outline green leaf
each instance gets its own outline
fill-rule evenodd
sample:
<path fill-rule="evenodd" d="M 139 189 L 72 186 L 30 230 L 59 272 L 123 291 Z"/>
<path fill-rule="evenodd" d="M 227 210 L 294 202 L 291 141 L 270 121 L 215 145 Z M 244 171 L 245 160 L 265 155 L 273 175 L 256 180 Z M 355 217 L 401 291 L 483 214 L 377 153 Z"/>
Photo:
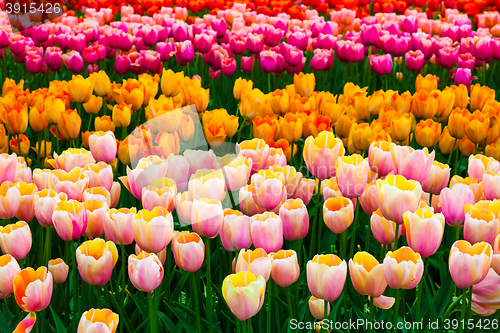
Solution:
<path fill-rule="evenodd" d="M 171 309 L 174 314 L 182 323 L 187 333 L 188 332 L 196 332 L 196 330 L 191 323 L 185 316 L 185 313 L 181 311 L 174 307 L 171 307 Z"/>
<path fill-rule="evenodd" d="M 164 326 L 167 332 L 174 332 L 175 330 L 175 326 L 169 318 L 163 312 L 159 311 L 158 314 L 159 319 L 160 319 Z"/>
<path fill-rule="evenodd" d="M 0 311 L 0 332 L 3 333 L 9 333 L 11 332 L 9 328 L 8 322 L 3 313 L 3 311 Z"/>
<path fill-rule="evenodd" d="M 180 293 L 186 282 L 189 276 L 189 273 L 187 272 L 182 272 L 182 277 L 178 282 L 176 287 L 171 295 L 172 295 L 171 300 L 176 301 L 178 300 Z"/>
<path fill-rule="evenodd" d="M 133 333 L 146 332 L 149 330 L 143 330 L 143 328 L 146 324 L 147 323 L 149 322 L 149 318 L 147 319 L 140 324 Z"/>
<path fill-rule="evenodd" d="M 67 331 L 64 325 L 61 320 L 58 316 L 54 311 L 52 307 L 50 305 L 50 309 L 53 316 L 56 328 L 56 332 L 59 333 L 67 333 Z"/>
<path fill-rule="evenodd" d="M 129 293 L 129 294 L 133 300 L 137 307 L 142 317 L 145 317 L 146 315 L 146 308 L 143 301 L 140 300 L 135 294 L 131 293 Z"/>

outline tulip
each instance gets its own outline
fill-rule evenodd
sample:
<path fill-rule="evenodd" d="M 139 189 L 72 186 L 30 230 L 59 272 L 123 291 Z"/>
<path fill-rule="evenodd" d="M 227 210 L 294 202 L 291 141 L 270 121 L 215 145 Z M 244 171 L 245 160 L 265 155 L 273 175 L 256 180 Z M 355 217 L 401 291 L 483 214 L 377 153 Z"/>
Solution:
<path fill-rule="evenodd" d="M 195 233 L 180 233 L 173 236 L 172 245 L 172 250 L 176 264 L 181 269 L 190 272 L 195 272 L 200 269 L 203 263 L 205 254 L 205 246 L 200 236 Z"/>
<path fill-rule="evenodd" d="M 105 71 L 101 70 L 102 71 L 96 72 L 91 74 L 90 77 L 93 82 L 93 90 L 96 95 L 101 97 L 105 97 L 111 94 L 111 84 L 109 76 L 107 75 Z"/>
<path fill-rule="evenodd" d="M 134 221 L 136 213 L 136 208 L 134 207 L 131 209 L 126 208 L 114 209 L 109 210 L 109 217 L 106 217 L 103 222 L 103 228 L 105 233 L 106 239 L 110 240 L 116 244 L 123 245 L 127 245 L 133 242 L 135 237 L 134 232 Z"/>
<path fill-rule="evenodd" d="M 372 232 L 374 236 L 380 243 L 385 245 L 393 243 L 395 239 L 395 235 L 396 223 L 385 218 L 383 216 L 379 209 L 378 209 L 372 213 L 370 220 L 370 227 Z M 402 232 L 402 229 L 399 229 L 398 239 Z"/>
<path fill-rule="evenodd" d="M 56 168 L 64 170 L 68 172 L 72 171 L 75 167 L 83 168 L 87 165 L 95 162 L 94 158 L 92 157 L 92 153 L 83 148 L 80 149 L 70 148 L 61 153 L 59 156 L 55 151 L 54 154 L 54 159 Z"/>
<path fill-rule="evenodd" d="M 256 204 L 269 210 L 273 209 L 279 205 L 283 196 L 285 190 L 284 175 L 280 173 L 276 173 L 270 170 L 262 170 L 251 176 L 251 187 L 253 198 Z"/>
<path fill-rule="evenodd" d="M 221 163 L 222 171 L 225 177 L 225 183 L 229 191 L 237 191 L 248 183 L 249 178 L 252 165 L 252 160 L 241 155 L 237 156 L 232 155 L 227 158 L 223 158 Z"/>
<path fill-rule="evenodd" d="M 500 171 L 500 163 L 493 158 L 484 156 L 484 155 L 479 154 L 477 155 L 473 155 L 469 156 L 468 161 L 468 175 L 480 181 L 484 180 L 483 179 L 483 175 L 486 171 L 490 171 L 496 173 Z"/>
<path fill-rule="evenodd" d="M 403 213 L 407 211 L 414 212 L 417 208 L 422 192 L 421 185 L 416 181 L 412 180 L 408 180 L 404 177 L 400 175 L 389 175 L 383 180 L 379 179 L 376 182 L 378 198 L 381 204 L 380 209 L 384 217 L 399 224 L 404 224 Z"/>
<path fill-rule="evenodd" d="M 444 231 L 445 220 L 443 215 L 439 213 L 435 215 L 431 209 L 421 208 L 414 213 L 408 212 L 404 213 L 404 221 L 408 246 L 425 258 L 430 256 L 435 253 L 440 246 Z"/>
<path fill-rule="evenodd" d="M 384 276 L 384 265 L 379 263 L 372 255 L 366 252 L 357 252 L 352 259 L 349 260 L 349 273 L 354 287 L 359 294 L 364 295 L 368 295 L 371 297 L 376 298 L 381 297 L 387 286 Z"/>
<path fill-rule="evenodd" d="M 469 205 L 466 204 L 466 210 L 464 226 L 464 239 L 470 243 L 473 244 L 481 242 L 486 242 L 493 245 L 496 237 L 500 231 L 500 222 L 493 212 L 485 208 L 474 208 L 468 211 L 467 212 Z"/>
<path fill-rule="evenodd" d="M 308 262 L 306 266 L 307 274 L 307 281 L 310 292 L 314 296 L 325 300 L 328 302 L 333 302 L 339 297 L 343 290 L 347 274 L 347 266 L 346 262 L 335 255 L 331 254 L 327 254 L 325 255 L 315 255 L 313 259 Z"/>
<path fill-rule="evenodd" d="M 159 252 L 169 244 L 173 236 L 174 228 L 172 215 L 167 210 L 162 207 L 156 207 L 150 211 L 146 209 L 139 211 L 135 216 L 133 225 L 135 237 L 135 239 L 140 248 L 148 252 L 154 253 Z"/>
<path fill-rule="evenodd" d="M 88 176 L 83 173 L 83 168 L 75 167 L 68 173 L 62 170 L 56 170 L 51 173 L 50 178 L 50 183 L 53 189 L 58 193 L 65 193 L 69 199 L 76 200 L 82 200 L 83 191 L 87 188 L 89 180 Z"/>
<path fill-rule="evenodd" d="M 313 94 L 315 86 L 315 78 L 314 74 L 306 74 L 300 73 L 299 75 L 295 74 L 294 77 L 294 85 L 297 92 L 297 93 L 303 97 L 309 97 Z"/>
<path fill-rule="evenodd" d="M 437 89 L 438 83 L 437 77 L 434 75 L 428 74 L 424 77 L 420 74 L 419 74 L 416 79 L 415 86 L 417 92 L 421 91 L 425 91 L 429 93 L 436 89 Z"/>
<path fill-rule="evenodd" d="M 490 118 L 482 114 L 478 109 L 474 113 L 466 115 L 464 118 L 465 133 L 468 139 L 476 144 L 483 142 L 487 135 L 490 124 Z"/>
<path fill-rule="evenodd" d="M 15 222 L 17 223 L 7 225 L 4 227 L 0 227 L 0 247 L 3 253 L 12 255 L 15 258 L 19 260 L 24 258 L 30 250 L 32 245 L 32 238 L 31 231 L 29 226 L 26 222 L 22 221 Z"/>
<path fill-rule="evenodd" d="M 417 142 L 420 146 L 429 148 L 437 144 L 441 133 L 441 124 L 436 122 L 431 119 L 421 120 L 416 126 L 415 131 L 415 135 Z"/>
<path fill-rule="evenodd" d="M 265 212 L 265 213 L 253 215 L 251 219 L 250 230 L 252 241 L 255 247 L 263 248 L 267 252 L 277 252 L 283 247 L 283 230 L 281 218 L 273 212 Z"/>
<path fill-rule="evenodd" d="M 439 195 L 442 190 L 446 187 L 449 182 L 450 176 L 450 168 L 448 165 L 444 164 L 434 161 L 425 180 L 422 183 L 422 188 L 425 192 L 434 194 L 435 195 Z"/>
<path fill-rule="evenodd" d="M 281 250 L 276 253 L 270 253 L 269 256 L 272 260 L 271 277 L 279 286 L 284 287 L 288 287 L 292 284 L 298 280 L 300 273 L 300 268 L 298 264 L 298 261 L 296 252 L 292 250 Z"/>
<path fill-rule="evenodd" d="M 103 161 L 107 163 L 111 163 L 116 156 L 117 146 L 116 140 L 113 132 L 110 131 L 106 132 L 96 132 L 89 137 L 89 142 L 90 150 L 93 156 L 97 162 Z"/>
<path fill-rule="evenodd" d="M 30 332 L 32 329 L 36 322 L 36 313 L 32 312 L 30 312 L 16 327 L 13 333 L 23 333 Z"/>
<path fill-rule="evenodd" d="M 6 103 L 5 107 L 0 114 L 0 119 L 5 125 L 8 132 L 12 135 L 22 134 L 26 131 L 28 123 L 28 116 L 29 118 L 28 110 L 28 106 L 25 104 L 21 104 L 16 101 L 10 103 Z"/>
<path fill-rule="evenodd" d="M 67 278 L 69 270 L 69 266 L 60 258 L 55 259 L 49 260 L 48 265 L 49 272 L 52 274 L 54 283 L 59 284 L 61 284 L 65 282 Z"/>
<path fill-rule="evenodd" d="M 314 318 L 321 320 L 329 316 L 330 310 L 330 305 L 327 301 L 327 312 L 326 316 L 324 315 L 325 305 L 325 301 L 322 299 L 317 298 L 313 296 L 311 296 L 308 303 L 311 314 Z"/>
<path fill-rule="evenodd" d="M 6 255 L 0 256 L 0 294 L 10 294 L 14 292 L 14 288 L 13 281 L 14 279 L 21 271 L 20 267 L 16 260 L 13 256 L 9 254 L 4 254 Z"/>
<path fill-rule="evenodd" d="M 2 184 L 6 182 L 11 182 L 15 181 L 15 177 L 18 164 L 17 160 L 16 155 L 11 155 L 13 156 L 2 154 L 0 154 L 0 184 Z"/>
<path fill-rule="evenodd" d="M 52 274 L 48 271 L 46 267 L 40 267 L 35 271 L 33 268 L 29 267 L 23 270 L 13 279 L 14 290 L 14 294 L 16 301 L 21 308 L 23 310 L 27 312 L 35 312 L 43 310 L 48 307 L 51 299 L 53 287 L 53 281 Z"/>
<path fill-rule="evenodd" d="M 133 285 L 139 290 L 147 292 L 153 292 L 162 282 L 164 275 L 164 270 L 161 262 L 156 254 L 142 251 L 138 256 L 133 254 L 128 257 L 128 275 Z"/>
<path fill-rule="evenodd" d="M 384 258 L 383 267 L 383 271 L 384 277 L 390 287 L 394 289 L 413 289 L 420 281 L 422 277 L 424 269 L 423 262 L 420 255 L 408 247 L 401 247 L 393 252 L 389 251 Z"/>
<path fill-rule="evenodd" d="M 223 209 L 220 201 L 211 199 L 202 198 L 194 200 L 193 199 L 191 213 L 191 222 L 193 229 L 193 231 L 202 236 L 209 238 L 215 238 L 220 232 L 224 220 Z"/>
<path fill-rule="evenodd" d="M 34 203 L 34 195 L 37 191 L 36 185 L 32 183 L 28 184 L 24 182 L 19 182 L 14 185 L 19 189 L 20 195 L 19 208 L 15 216 L 17 218 L 21 220 L 27 221 L 31 221 L 35 215 L 33 201 Z"/>
<path fill-rule="evenodd" d="M 303 157 L 310 172 L 321 180 L 335 176 L 335 163 L 338 157 L 344 155 L 345 151 L 341 140 L 337 138 L 330 132 L 322 131 L 315 139 L 311 136 L 306 139 L 304 147 Z"/>
<path fill-rule="evenodd" d="M 73 140 L 77 138 L 80 132 L 81 124 L 81 119 L 78 114 L 76 109 L 67 109 L 66 111 L 62 111 L 58 119 L 57 126 L 57 134 L 59 135 L 59 139 L 68 140 Z M 54 135 L 55 131 L 53 126 L 50 130 Z"/>
<path fill-rule="evenodd" d="M 325 223 L 328 227 L 332 231 L 337 234 L 341 234 L 343 232 L 352 224 L 354 217 L 354 206 L 351 200 L 347 198 L 341 197 L 334 197 L 327 199 L 323 205 L 323 216 Z"/>
<path fill-rule="evenodd" d="M 266 285 L 264 278 L 260 277 L 256 278 L 255 275 L 250 272 L 238 272 L 240 273 L 230 275 L 225 278 L 222 287 L 223 296 L 228 306 L 238 319 L 243 321 L 252 317 L 258 313 L 263 305 Z"/>
<path fill-rule="evenodd" d="M 420 150 L 415 150 L 408 146 L 403 147 L 401 146 L 391 147 L 391 153 L 395 167 L 393 172 L 397 175 L 401 175 L 410 180 L 414 180 L 419 182 L 423 182 L 427 176 L 434 162 L 435 152 L 429 153 L 427 148 Z"/>
<path fill-rule="evenodd" d="M 336 163 L 336 177 L 339 189 L 344 197 L 351 198 L 355 198 L 360 196 L 364 192 L 366 187 L 369 168 L 367 159 L 363 159 L 360 155 L 355 154 L 347 157 L 338 157 Z"/>
<path fill-rule="evenodd" d="M 257 205 L 253 199 L 253 195 L 251 189 L 251 185 L 247 185 L 247 186 L 242 187 L 239 192 L 239 205 L 240 209 L 245 215 L 249 216 L 253 216 L 253 215 L 262 213 L 266 211 L 266 209 Z"/>
<path fill-rule="evenodd" d="M 205 198 L 217 200 L 222 200 L 225 194 L 224 190 L 225 188 L 225 183 L 222 171 L 221 169 L 216 170 L 202 169 L 191 176 L 188 185 L 190 196 L 193 200 L 198 199 Z"/>
<path fill-rule="evenodd" d="M 449 258 L 449 266 L 451 276 L 458 288 L 465 289 L 482 281 L 486 276 L 491 265 L 493 252 L 491 245 L 485 242 L 482 242 L 472 245 L 468 242 L 464 240 L 458 240 L 451 247 Z"/>
<path fill-rule="evenodd" d="M 91 285 L 96 285 L 101 286 L 106 284 L 111 277 L 112 271 L 118 259 L 118 255 L 116 247 L 114 243 L 110 241 L 106 242 L 102 239 L 96 238 L 92 240 L 84 242 L 76 251 L 76 258 L 80 275 L 85 282 Z"/>
<path fill-rule="evenodd" d="M 75 240 L 84 234 L 87 226 L 87 215 L 85 207 L 80 203 L 74 200 L 57 202 L 52 217 L 53 224 L 59 236 L 66 241 Z"/>
<path fill-rule="evenodd" d="M 490 269 L 487 274 L 484 280 L 477 284 L 472 287 L 472 309 L 475 313 L 483 316 L 490 315 L 496 312 L 499 305 L 499 292 L 498 288 L 499 276 L 494 270 L 495 269 Z"/>
<path fill-rule="evenodd" d="M 239 251 L 242 249 L 248 249 L 252 243 L 250 235 L 250 218 L 242 213 L 236 210 L 230 209 L 224 209 L 224 219 L 222 228 L 220 232 L 221 241 L 224 247 L 228 251 Z"/>
<path fill-rule="evenodd" d="M 79 322 L 77 333 L 91 333 L 95 332 L 110 333 L 115 333 L 119 322 L 119 318 L 118 314 L 114 313 L 108 309 L 91 309 L 84 312 Z"/>
<path fill-rule="evenodd" d="M 464 184 L 456 184 L 450 188 L 445 188 L 441 191 L 440 195 L 442 210 L 444 216 L 447 224 L 454 227 L 458 227 L 464 224 L 465 220 L 465 213 L 463 207 L 468 203 L 473 205 L 475 201 L 474 196 L 474 192 L 470 189 Z"/>
<path fill-rule="evenodd" d="M 500 172 L 495 173 L 492 171 L 485 171 L 483 175 L 482 183 L 483 187 L 483 193 L 486 199 L 489 200 L 500 199 L 500 183 L 499 185 L 500 177 Z"/>
<path fill-rule="evenodd" d="M 78 73 L 82 71 L 84 66 L 83 60 L 81 54 L 77 51 L 74 51 L 74 50 L 62 55 L 62 59 L 64 63 L 69 70 L 74 73 Z"/>
<path fill-rule="evenodd" d="M 184 191 L 186 192 L 181 192 L 177 193 L 175 203 L 176 211 L 179 218 L 181 222 L 182 222 L 186 225 L 191 224 L 191 220 L 192 202 L 188 191 Z"/>
<path fill-rule="evenodd" d="M 371 61 L 370 59 L 371 70 L 382 76 L 387 75 L 392 72 L 393 64 L 392 59 L 390 54 L 386 54 L 382 55 L 376 55 L 372 56 Z"/>
<path fill-rule="evenodd" d="M 177 190 L 176 185 L 174 181 L 168 178 L 163 178 L 153 182 L 148 186 L 147 186 L 142 189 L 142 202 L 145 209 L 151 210 L 158 206 L 160 206 L 166 209 L 170 212 L 174 210 L 175 200 L 177 194 Z"/>
<path fill-rule="evenodd" d="M 284 237 L 288 240 L 294 240 L 303 239 L 307 235 L 309 228 L 309 217 L 306 206 L 301 199 L 289 199 L 279 208 L 279 215 L 282 221 L 283 227 L 283 233 Z"/>
<path fill-rule="evenodd" d="M 374 142 L 370 144 L 368 155 L 368 162 L 372 171 L 377 173 L 379 176 L 383 177 L 390 173 L 394 168 L 394 164 L 392 160 L 391 148 L 395 146 L 394 144 L 386 141 L 380 141 L 378 142 Z"/>
<path fill-rule="evenodd" d="M 471 112 L 475 112 L 477 110 L 482 110 L 484 106 L 488 100 L 495 100 L 495 90 L 492 89 L 486 86 L 481 86 L 480 84 L 476 84 L 473 86 L 471 86 L 470 93 L 470 108 Z"/>
<path fill-rule="evenodd" d="M 99 162 L 94 164 L 87 164 L 84 168 L 83 173 L 87 176 L 89 180 L 88 185 L 91 188 L 101 187 L 107 190 L 108 192 L 111 191 L 113 184 L 113 169 L 111 165 L 109 165 L 104 162 Z"/>

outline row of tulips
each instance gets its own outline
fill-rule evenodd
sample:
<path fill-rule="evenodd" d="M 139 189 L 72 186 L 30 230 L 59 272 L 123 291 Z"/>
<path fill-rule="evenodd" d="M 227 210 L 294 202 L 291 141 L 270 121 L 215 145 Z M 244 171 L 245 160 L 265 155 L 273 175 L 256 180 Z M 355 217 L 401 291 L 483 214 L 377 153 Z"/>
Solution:
<path fill-rule="evenodd" d="M 4 282 L 2 286 L 3 306 L 13 328 L 24 316 L 12 309 L 11 293 L 22 310 L 30 313 L 18 326 L 18 333 L 32 329 L 89 332 L 96 329 L 133 332 L 149 324 L 151 331 L 173 331 L 178 324 L 191 331 L 280 330 L 294 319 L 347 319 L 353 311 L 372 320 L 397 323 L 402 320 L 471 319 L 470 309 L 481 315 L 492 316 L 498 306 L 499 293 L 490 287 L 498 281 L 499 232 L 500 162 L 472 151 L 494 151 L 497 135 L 494 91 L 481 85 L 452 87 L 440 92 L 436 76 L 418 77 L 414 96 L 384 90 L 368 96 L 365 89 L 347 83 L 341 96 L 315 92 L 315 75 L 295 75 L 293 86 L 267 96 L 252 87 L 251 81 L 239 80 L 232 91 L 241 101 L 236 115 L 224 110 L 207 111 L 208 99 L 196 104 L 201 81 L 166 70 L 160 78 L 147 75 L 125 81 L 121 86 L 112 83 L 103 71 L 86 78 L 76 76 L 69 82 L 53 81 L 49 89 L 30 92 L 9 79 L 3 84 L 2 120 L 12 138 L 6 147 L 21 147 L 22 157 L 2 154 L 1 216 L 5 225 L 0 231 Z M 54 124 L 51 131 L 64 141 L 53 139 L 54 155 L 42 161 L 31 151 L 23 155 L 22 145 L 38 130 L 37 147 L 49 148 L 48 123 Z M 448 152 L 427 149 L 439 145 L 424 125 L 448 123 Z M 343 110 L 336 122 L 318 112 L 325 106 Z M 115 179 L 120 169 L 116 155 L 122 164 L 133 164 L 120 179 L 127 192 Z M 111 104 L 112 116 L 93 121 L 94 114 L 105 113 L 104 102 Z M 287 158 L 286 149 L 271 146 L 279 137 L 293 153 Z M 300 110 L 285 108 L 288 97 L 297 99 Z M 453 151 L 457 161 L 453 168 L 434 159 L 451 160 Z M 341 116 L 353 118 L 342 135 Z M 117 144 L 113 130 L 122 127 L 122 141 Z M 437 311 L 421 300 L 425 297 L 440 305 Z M 204 138 L 215 151 L 199 150 Z M 88 122 L 88 134 L 81 133 L 82 118 Z M 42 312 L 51 304 L 52 321 Z M 106 119 L 107 133 L 96 129 Z M 464 138 L 470 147 L 461 157 Z M 127 135 L 133 117 L 132 126 L 146 121 Z M 224 140 L 237 137 L 235 148 Z M 68 148 L 83 143 L 91 149 Z M 413 128 L 414 118 L 425 119 Z M 120 257 L 120 271 L 113 269 Z M 61 282 L 61 288 L 54 288 L 52 282 Z M 293 132 L 284 127 L 294 122 Z M 60 253 L 61 258 L 53 259 L 52 253 Z M 193 102 L 194 107 L 177 109 Z M 449 257 L 449 268 L 442 258 Z M 50 169 L 31 169 L 31 165 Z M 157 99 L 159 87 L 164 93 Z M 36 322 L 34 312 L 41 311 Z"/>
<path fill-rule="evenodd" d="M 207 11 L 214 14 L 233 8 L 235 4 L 243 8 L 248 8 L 258 13 L 276 17 L 281 13 L 286 13 L 295 19 L 307 19 L 313 9 L 323 14 L 333 10 L 340 10 L 344 8 L 355 10 L 358 17 L 363 17 L 372 13 L 404 13 L 406 9 L 418 8 L 426 13 L 431 18 L 438 13 L 446 9 L 457 9 L 467 13 L 470 17 L 475 17 L 482 12 L 497 9 L 497 1 L 492 0 L 486 1 L 452 0 L 441 2 L 434 0 L 419 0 L 415 1 L 411 0 L 403 1 L 377 0 L 371 1 L 367 0 L 349 1 L 327 0 L 329 1 L 306 0 L 298 2 L 290 0 L 259 0 L 255 1 L 239 0 L 235 2 L 222 0 L 181 0 L 177 1 L 169 0 L 138 1 L 106 0 L 96 1 L 92 0 L 84 0 L 77 3 L 72 3 L 69 9 L 80 10 L 84 8 L 105 9 L 115 13 L 119 12 L 120 8 L 127 5 L 133 7 L 135 12 L 152 16 L 160 12 L 162 7 L 171 7 L 187 16 L 189 10 L 191 17 Z M 0 8 L 5 8 L 1 4 Z"/>
<path fill-rule="evenodd" d="M 381 76 L 386 76 L 402 91 L 411 87 L 397 81 L 414 73 L 439 71 L 440 86 L 444 88 L 450 80 L 468 86 L 478 77 L 483 85 L 494 84 L 493 75 L 499 52 L 499 15 L 497 11 L 479 14 L 477 30 L 473 30 L 471 19 L 456 10 L 446 9 L 442 20 L 434 20 L 415 10 L 407 10 L 405 15 L 385 14 L 356 18 L 355 11 L 344 9 L 332 12 L 328 21 L 314 11 L 307 20 L 301 21 L 284 14 L 274 17 L 262 15 L 236 4 L 233 9 L 198 18 L 191 25 L 185 22 L 186 16 L 167 7 L 154 16 L 140 16 L 130 7 L 121 7 L 121 21 L 114 21 L 110 10 L 86 9 L 84 20 L 66 14 L 48 23 L 24 30 L 22 34 L 12 34 L 7 13 L 1 12 L 2 30 L 0 34 L 0 44 L 4 75 L 8 77 L 19 70 L 51 79 L 58 77 L 69 78 L 71 73 L 87 74 L 103 69 L 116 75 L 129 75 L 147 72 L 159 73 L 165 64 L 201 74 L 205 89 L 213 81 L 234 82 L 232 76 L 268 74 L 269 92 L 277 80 L 289 80 L 289 74 L 312 71 L 336 76 L 349 73 L 358 84 L 372 71 Z M 368 76 L 369 86 L 378 87 L 387 84 L 388 78 L 379 80 Z M 31 89 L 40 87 L 40 81 L 29 83 Z M 225 78 L 217 80 L 221 72 Z M 277 78 L 271 81 L 271 74 Z"/>

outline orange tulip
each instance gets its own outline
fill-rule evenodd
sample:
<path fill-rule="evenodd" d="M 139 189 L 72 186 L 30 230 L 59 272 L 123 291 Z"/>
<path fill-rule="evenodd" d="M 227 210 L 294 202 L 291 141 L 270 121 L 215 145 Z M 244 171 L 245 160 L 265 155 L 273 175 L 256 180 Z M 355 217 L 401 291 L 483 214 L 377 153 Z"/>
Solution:
<path fill-rule="evenodd" d="M 5 108 L 0 108 L 0 119 L 6 126 L 8 132 L 13 135 L 24 133 L 26 131 L 28 124 L 28 106 L 25 104 L 21 104 L 15 100 L 14 102 L 5 104 Z"/>
<path fill-rule="evenodd" d="M 415 84 L 415 88 L 417 92 L 424 91 L 428 92 L 429 93 L 433 90 L 437 89 L 438 85 L 438 81 L 436 76 L 435 75 L 427 74 L 424 78 L 420 73 L 417 77 Z"/>
<path fill-rule="evenodd" d="M 484 141 L 487 135 L 490 124 L 490 118 L 481 113 L 478 109 L 475 112 L 464 117 L 465 129 L 465 134 L 469 140 L 476 144 Z"/>
<path fill-rule="evenodd" d="M 431 119 L 421 120 L 417 125 L 415 131 L 415 136 L 418 144 L 424 147 L 431 147 L 435 145 L 438 141 L 441 133 L 441 124 L 436 122 Z"/>

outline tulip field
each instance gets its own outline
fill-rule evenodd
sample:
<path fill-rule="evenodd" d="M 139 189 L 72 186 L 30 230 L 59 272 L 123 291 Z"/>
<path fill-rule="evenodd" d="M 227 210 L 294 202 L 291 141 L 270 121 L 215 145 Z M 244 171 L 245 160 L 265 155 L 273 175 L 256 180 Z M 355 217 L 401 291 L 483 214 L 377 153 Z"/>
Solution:
<path fill-rule="evenodd" d="M 408 332 L 498 332 L 500 328 L 500 209 L 500 103 L 495 91 L 500 89 L 500 1 L 491 0 L 85 0 L 61 2 L 0 0 L 0 321 L 0 333 L 164 333 Z"/>

